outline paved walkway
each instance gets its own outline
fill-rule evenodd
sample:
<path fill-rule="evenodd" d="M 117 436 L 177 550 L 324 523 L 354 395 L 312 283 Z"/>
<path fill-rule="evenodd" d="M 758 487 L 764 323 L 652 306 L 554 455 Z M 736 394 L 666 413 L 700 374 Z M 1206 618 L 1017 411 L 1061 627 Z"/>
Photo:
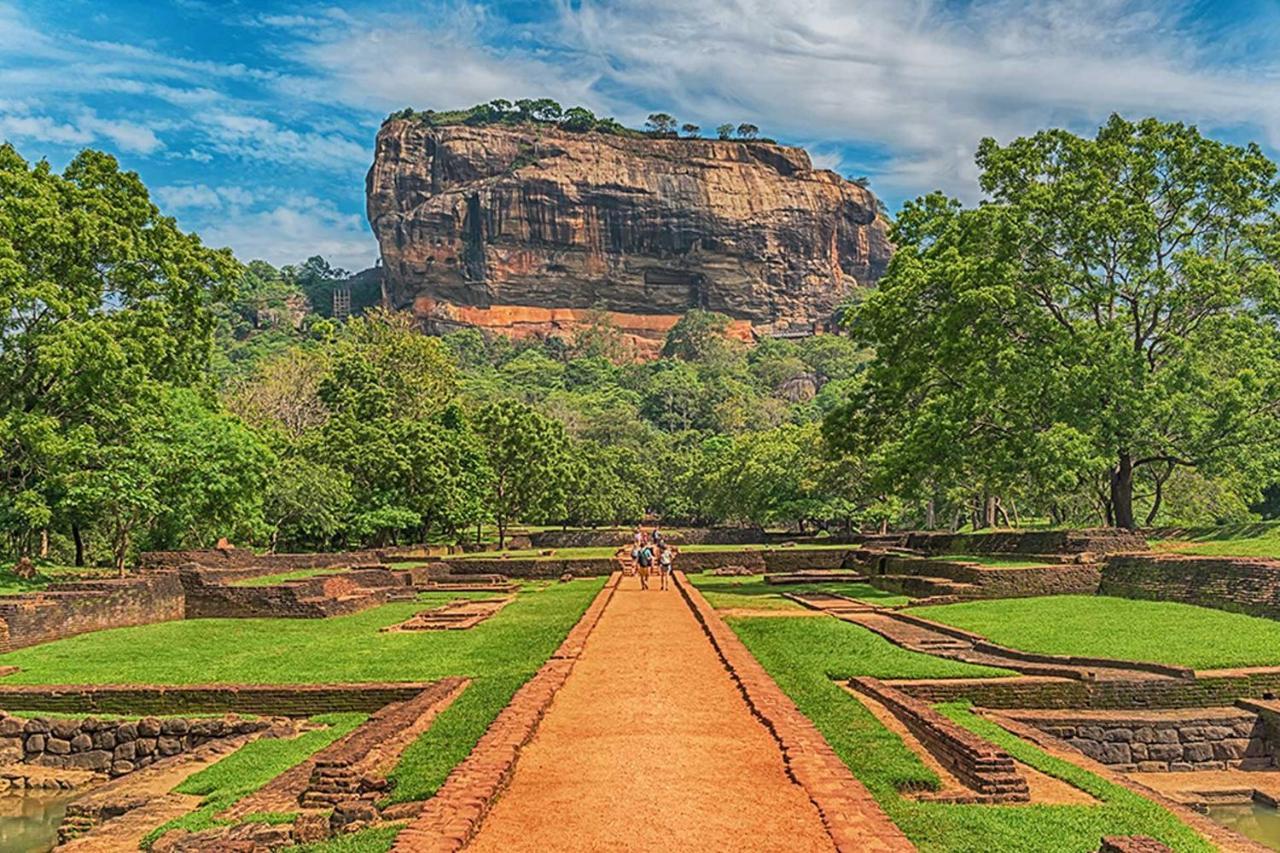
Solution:
<path fill-rule="evenodd" d="M 678 591 L 640 591 L 636 578 L 624 578 L 568 679 L 545 716 L 533 741 L 523 750 L 511 783 L 482 825 L 469 850 L 664 850 L 815 851 L 833 848 L 819 814 L 802 789 L 787 777 L 779 747 L 753 715 Z"/>

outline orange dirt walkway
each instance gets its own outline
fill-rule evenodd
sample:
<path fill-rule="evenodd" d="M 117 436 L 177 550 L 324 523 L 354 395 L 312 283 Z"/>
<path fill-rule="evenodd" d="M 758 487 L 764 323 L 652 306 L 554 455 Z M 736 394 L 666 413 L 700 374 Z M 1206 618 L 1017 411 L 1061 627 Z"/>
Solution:
<path fill-rule="evenodd" d="M 624 577 L 565 685 L 556 696 L 533 741 L 523 750 L 510 785 L 484 822 L 468 850 L 490 851 L 531 850 L 833 850 L 833 844 L 806 793 L 788 778 L 778 746 L 748 708 L 678 590 L 641 592 L 637 579 Z"/>

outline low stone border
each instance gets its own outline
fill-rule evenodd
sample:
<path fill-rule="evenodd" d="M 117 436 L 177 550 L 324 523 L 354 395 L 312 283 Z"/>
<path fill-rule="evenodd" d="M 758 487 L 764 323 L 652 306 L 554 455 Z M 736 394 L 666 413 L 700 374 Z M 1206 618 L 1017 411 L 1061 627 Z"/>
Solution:
<path fill-rule="evenodd" d="M 854 677 L 847 682 L 852 689 L 878 701 L 905 725 L 929 752 L 964 785 L 979 795 L 975 800 L 987 803 L 1005 803 L 1028 802 L 1030 798 L 1029 785 L 1008 753 L 943 716 L 930 706 L 872 677 Z"/>
<path fill-rule="evenodd" d="M 510 703 L 493 722 L 465 760 L 455 767 L 437 793 L 425 803 L 417 818 L 398 835 L 393 851 L 405 853 L 451 853 L 462 848 L 474 837 L 486 815 L 513 775 L 522 748 L 532 740 L 555 695 L 568 678 L 588 638 L 615 592 L 621 575 L 614 572 L 558 649 L 528 682 L 518 690 Z"/>
<path fill-rule="evenodd" d="M 0 709 L 9 710 L 107 714 L 123 716 L 234 712 L 238 713 L 286 716 L 309 716 L 319 713 L 347 711 L 372 713 L 390 703 L 410 699 L 437 682 L 378 682 L 341 684 L 222 684 L 173 686 L 153 685 L 0 685 Z"/>
<path fill-rule="evenodd" d="M 682 572 L 675 572 L 676 584 L 742 693 L 750 709 L 779 744 L 790 777 L 804 789 L 817 809 L 837 849 L 844 851 L 914 851 L 914 846 L 881 809 L 869 792 L 830 747 L 815 726 L 797 708 Z"/>
<path fill-rule="evenodd" d="M 1280 694 L 1280 667 L 1251 669 L 1198 671 L 1193 679 L 1146 678 L 1088 681 L 1048 676 L 936 679 L 895 679 L 886 681 L 912 696 L 933 703 L 967 700 L 978 706 L 993 708 L 1091 709 L 1188 708 L 1230 705 L 1242 698 L 1263 698 L 1267 693 Z"/>
<path fill-rule="evenodd" d="M 1207 839 L 1216 847 L 1236 853 L 1265 853 L 1267 848 L 1213 821 L 1188 806 L 1180 804 L 1150 787 L 1137 782 L 1074 749 L 1059 739 L 1036 728 L 1013 719 L 999 712 L 978 708 L 975 712 L 993 721 L 1014 735 L 1033 744 L 1051 756 L 1065 761 L 1154 802 L 1164 808 L 1180 821 Z M 1122 852 L 1147 853 L 1149 848 L 1121 848 Z"/>

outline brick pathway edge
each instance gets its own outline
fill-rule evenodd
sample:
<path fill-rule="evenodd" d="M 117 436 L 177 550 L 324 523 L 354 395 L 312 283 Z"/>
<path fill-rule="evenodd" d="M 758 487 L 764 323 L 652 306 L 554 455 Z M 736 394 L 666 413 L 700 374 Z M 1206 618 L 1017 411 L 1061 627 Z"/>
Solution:
<path fill-rule="evenodd" d="M 618 586 L 620 573 L 614 572 L 556 651 L 529 681 L 523 685 L 490 725 L 466 759 L 454 768 L 436 794 L 424 804 L 422 812 L 397 836 L 393 853 L 449 853 L 462 849 L 476 834 L 489 810 L 507 785 L 515 771 L 521 749 L 533 738 L 556 693 L 565 683 L 591 632 L 595 627 Z"/>
<path fill-rule="evenodd" d="M 748 706 L 777 742 L 783 754 L 788 773 L 805 791 L 819 812 L 836 848 L 851 853 L 875 853 L 916 850 L 914 846 L 878 805 L 868 790 L 854 776 L 810 720 L 806 718 L 768 674 L 737 636 L 682 572 L 675 572 L 676 585 L 742 693 Z"/>

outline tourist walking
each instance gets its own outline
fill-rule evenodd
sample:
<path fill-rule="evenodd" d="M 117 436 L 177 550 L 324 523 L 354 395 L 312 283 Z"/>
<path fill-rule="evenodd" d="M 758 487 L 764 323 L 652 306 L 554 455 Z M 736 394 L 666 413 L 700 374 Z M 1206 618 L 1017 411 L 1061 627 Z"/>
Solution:
<path fill-rule="evenodd" d="M 644 545 L 640 550 L 637 562 L 638 566 L 637 570 L 640 580 L 641 589 L 645 590 L 649 589 L 648 580 L 654 560 L 654 556 L 652 547 L 648 545 Z"/>
<path fill-rule="evenodd" d="M 659 560 L 661 590 L 667 590 L 669 586 L 669 582 L 673 569 L 673 563 L 675 554 L 675 550 L 671 545 L 667 545 L 662 548 Z"/>

